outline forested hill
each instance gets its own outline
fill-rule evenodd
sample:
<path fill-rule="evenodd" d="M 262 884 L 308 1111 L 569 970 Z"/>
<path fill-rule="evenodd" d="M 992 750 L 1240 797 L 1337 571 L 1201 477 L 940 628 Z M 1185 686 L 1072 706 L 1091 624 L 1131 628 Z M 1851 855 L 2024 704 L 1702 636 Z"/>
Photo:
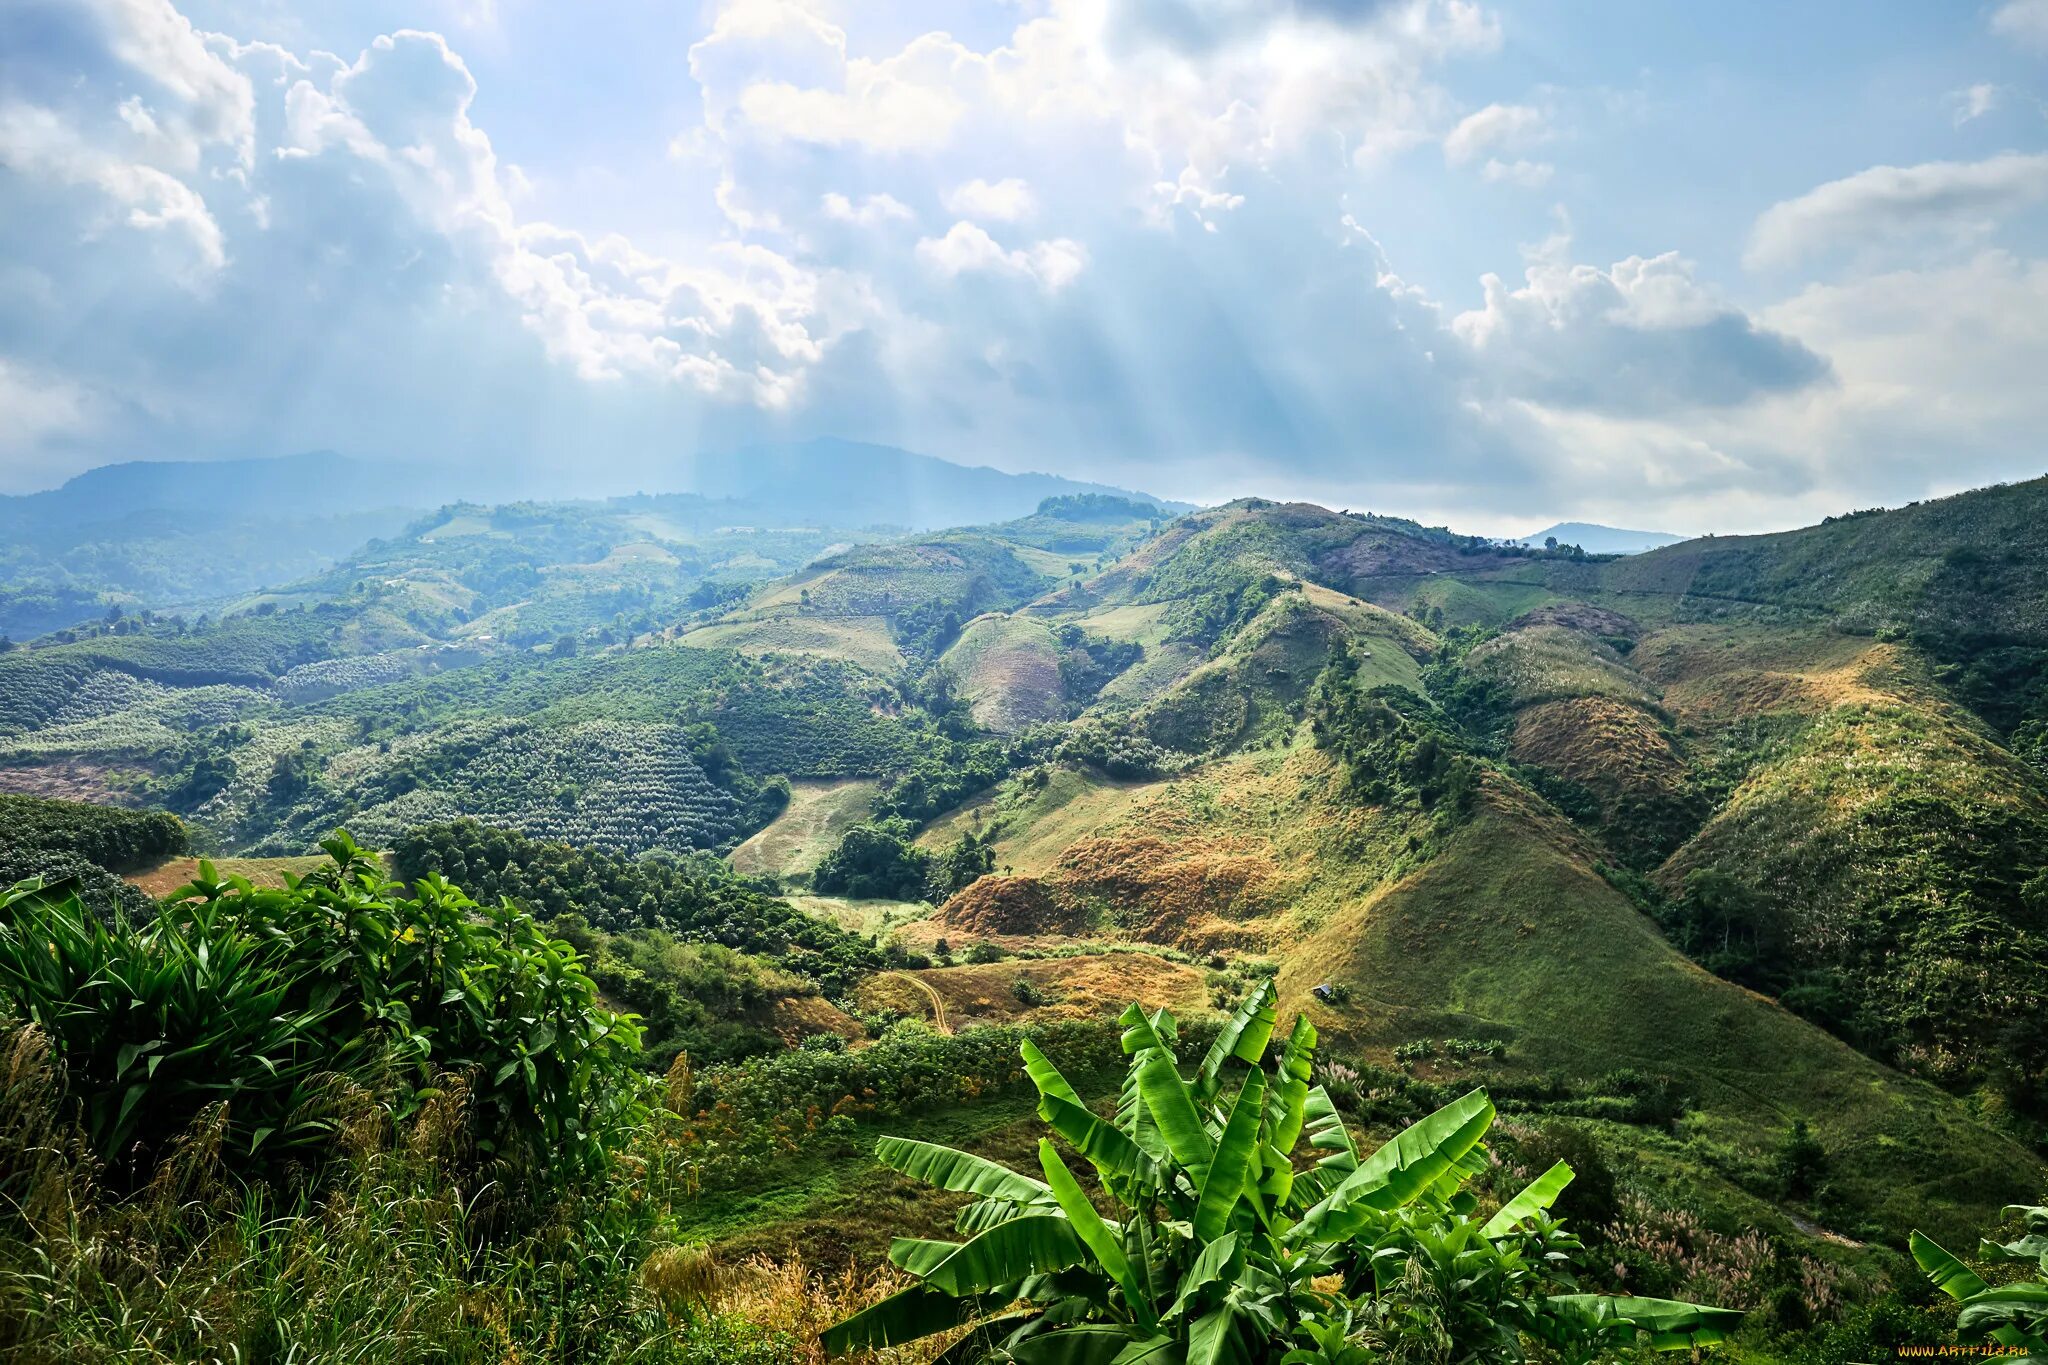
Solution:
<path fill-rule="evenodd" d="M 466 991 L 418 973 L 420 934 L 559 974 L 592 1009 L 639 1015 L 643 1046 L 612 1069 L 662 1072 L 654 1115 L 603 1201 L 676 1244 L 632 1253 L 594 1322 L 708 1255 L 727 1267 L 795 1245 L 863 1266 L 950 1233 L 958 1203 L 916 1197 L 869 1155 L 885 1125 L 1025 1157 L 1037 1149 L 1025 1037 L 1057 1051 L 1077 1095 L 1113 1095 L 1131 1001 L 1178 1015 L 1192 1062 L 1247 998 L 1314 1026 L 1318 1103 L 1374 1141 L 1482 1087 L 1504 1118 L 1481 1189 L 1495 1203 L 1564 1161 L 1577 1175 L 1558 1205 L 1588 1240 L 1588 1287 L 1731 1304 L 1755 1359 L 1838 1365 L 1943 1334 L 1905 1249 L 1914 1228 L 1961 1245 L 2048 1183 L 2048 924 L 2048 485 L 2036 482 L 1765 537 L 1707 538 L 1628 557 L 1502 544 L 1405 519 L 1252 498 L 1184 514 L 1113 492 L 1066 490 L 980 524 L 920 532 L 733 517 L 740 504 L 681 493 L 578 502 L 454 503 L 386 521 L 330 566 L 193 611 L 121 606 L 0 651 L 0 792 L 0 864 L 0 884 L 34 875 L 75 881 L 79 906 L 20 897 L 22 980 L 102 990 L 102 955 L 163 955 L 165 931 L 351 905 L 392 935 L 355 985 L 431 1017 L 436 1067 Z M 162 1074 L 148 1103 L 189 1116 L 222 1074 L 291 1116 L 286 1089 L 315 1059 L 187 1072 L 138 1060 L 160 1034 L 94 1033 L 70 1007 L 48 1014 L 90 1075 Z M 478 1044 L 482 1142 L 581 1024 L 522 1015 Z M 324 1140 L 247 1114 L 225 1120 L 246 1177 L 256 1142 L 294 1163 Z M 140 1177 L 121 1109 L 94 1103 L 110 1172 Z M 366 1162 L 365 1208 L 392 1208 L 380 1161 Z M 153 974 L 209 1028 L 206 993 Z M 199 878 L 205 912 L 152 901 Z M 261 1038 L 282 1016 L 261 998 L 246 1013 Z M 362 1127 L 415 1135 L 425 1116 Z"/>

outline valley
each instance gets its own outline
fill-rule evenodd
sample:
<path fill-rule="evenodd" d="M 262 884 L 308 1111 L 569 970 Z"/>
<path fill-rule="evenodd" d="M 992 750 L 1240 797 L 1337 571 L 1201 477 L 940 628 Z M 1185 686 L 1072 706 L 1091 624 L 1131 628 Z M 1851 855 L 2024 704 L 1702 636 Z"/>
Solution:
<path fill-rule="evenodd" d="M 913 1195 L 867 1154 L 875 1134 L 903 1120 L 1011 1161 L 1033 1124 L 1018 1040 L 1057 1040 L 1093 1085 L 1121 1066 L 1113 1018 L 1132 1000 L 1207 1030 L 1261 992 L 1321 1038 L 1316 1074 L 1348 1121 L 1376 1138 L 1483 1084 L 1502 1114 L 1498 1169 L 1568 1148 L 1588 1187 L 1562 1205 L 1626 1278 L 1751 1310 L 1745 1354 L 1816 1350 L 1853 1299 L 1892 1302 L 1912 1279 L 1907 1233 L 1964 1241 L 2042 1191 L 2048 1164 L 2048 480 L 1756 537 L 1704 537 L 1624 556 L 1503 543 L 1390 517 L 1254 499 L 1191 510 L 1112 492 L 1054 492 L 1020 514 L 931 528 L 788 524 L 681 495 L 441 506 L 390 519 L 331 563 L 186 610 L 158 609 L 110 579 L 78 616 L 0 651 L 0 788 L 17 813 L 0 836 L 0 883 L 70 876 L 96 913 L 138 916 L 195 877 L 288 897 L 330 875 L 319 842 L 344 828 L 396 885 L 454 884 L 486 906 L 504 900 L 577 951 L 604 1006 L 640 1016 L 639 1070 L 664 1077 L 678 1132 L 663 1149 L 663 1244 L 860 1267 L 897 1236 L 928 1237 L 958 1206 Z M 1702 1221 L 1680 1256 L 1634 1250 L 1681 1210 Z M 1786 1285 L 1826 1283 L 1832 1310 L 1791 1309 Z M 1741 1276 L 1717 1260 L 1739 1235 L 1764 1239 Z"/>

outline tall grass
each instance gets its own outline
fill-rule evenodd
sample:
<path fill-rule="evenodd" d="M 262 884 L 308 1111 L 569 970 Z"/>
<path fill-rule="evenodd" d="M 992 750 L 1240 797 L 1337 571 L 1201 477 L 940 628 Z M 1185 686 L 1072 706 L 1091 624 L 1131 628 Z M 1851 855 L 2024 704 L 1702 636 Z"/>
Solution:
<path fill-rule="evenodd" d="M 635 1132 L 610 1171 L 570 1187 L 539 1208 L 508 1206 L 506 1190 L 475 1181 L 463 1151 L 469 1124 L 466 1088 L 451 1076 L 434 1102 L 398 1126 L 365 1094 L 320 1182 L 245 1183 L 235 1175 L 220 1108 L 206 1110 L 166 1150 L 146 1185 L 118 1196 L 99 1182 L 97 1159 L 60 1110 L 65 1079 L 45 1037 L 36 1027 L 0 1022 L 0 1360 L 29 1362 L 513 1362 L 688 1362 L 692 1365 L 760 1365 L 817 1359 L 816 1329 L 896 1288 L 891 1271 L 817 1275 L 800 1261 L 722 1265 L 698 1248 L 677 1244 L 670 1230 L 692 1182 L 673 1154 L 676 1114 L 659 1109 Z M 873 1364 L 921 1365 L 928 1349 Z"/>

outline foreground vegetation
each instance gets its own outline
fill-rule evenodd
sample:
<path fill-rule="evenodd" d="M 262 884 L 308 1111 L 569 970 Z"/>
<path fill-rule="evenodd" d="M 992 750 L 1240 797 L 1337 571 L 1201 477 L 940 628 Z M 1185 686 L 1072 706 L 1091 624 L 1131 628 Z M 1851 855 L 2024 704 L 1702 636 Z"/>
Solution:
<path fill-rule="evenodd" d="M 1108 1359 L 1156 1336 L 1174 1360 L 1278 1360 L 1606 1358 L 1643 1345 L 1791 1343 L 1816 1365 L 1866 1358 L 1875 1344 L 1940 1340 L 1953 1323 L 1909 1298 L 1846 1304 L 1841 1270 L 1708 1229 L 1696 1217 L 1619 1192 L 1599 1148 L 1521 1117 L 1499 1126 L 1487 1096 L 1319 1055 L 1308 1020 L 1277 1038 L 1272 984 L 1259 985 L 1231 1015 L 1179 1028 L 1163 1013 L 937 1036 L 913 1023 L 875 1022 L 880 1038 L 853 1049 L 833 1037 L 709 1067 L 679 1053 L 660 1076 L 642 1067 L 641 1028 L 600 1001 L 597 985 L 660 940 L 595 938 L 588 960 L 513 903 L 482 907 L 430 873 L 407 891 L 340 837 L 328 868 L 278 890 L 202 876 L 147 921 L 100 920 L 67 889 L 16 888 L 0 908 L 0 1352 L 30 1361 L 295 1359 L 783 1362 L 833 1351 L 908 1363 L 1014 1336 L 1017 1358 Z M 912 1197 L 864 1157 L 873 1133 L 914 1115 L 924 1134 L 966 1133 L 967 1150 L 889 1138 L 882 1162 L 980 1201 Z M 1950 1277 L 1984 1322 L 1993 1302 L 2025 1331 L 2024 1300 Z M 1511 1113 L 1575 1112 L 1569 1095 L 1508 1083 Z M 1638 1085 L 1633 1104 L 1649 1122 L 1670 1122 L 1672 1098 Z M 1054 1138 L 1035 1142 L 1011 1096 L 1033 1100 Z M 1371 1154 L 1350 1136 L 1357 1123 L 1400 1130 Z M 1577 1209 L 1593 1236 L 1586 1254 L 1553 1215 Z M 1818 1159 L 1791 1145 L 1786 1179 L 1812 1181 Z M 1449 1039 L 1445 1056 L 1487 1058 L 1499 1047 Z M 1740 1316 L 1658 1300 L 1707 1293 Z M 970 1325 L 1014 1298 L 1037 1308 Z M 1012 1151 L 1035 1161 L 1039 1176 L 998 1164 Z"/>

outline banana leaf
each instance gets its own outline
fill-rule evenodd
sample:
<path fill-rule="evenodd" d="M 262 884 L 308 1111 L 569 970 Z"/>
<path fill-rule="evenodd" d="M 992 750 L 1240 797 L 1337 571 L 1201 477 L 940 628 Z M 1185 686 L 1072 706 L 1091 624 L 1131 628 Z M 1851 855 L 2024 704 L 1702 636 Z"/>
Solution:
<path fill-rule="evenodd" d="M 1171 1044 L 1177 1040 L 1176 1023 L 1171 1013 L 1163 1008 L 1148 1013 L 1142 1006 L 1134 1002 L 1126 1007 L 1118 1019 L 1123 1028 L 1121 1044 L 1125 1054 L 1136 1056 L 1150 1051 L 1164 1054 L 1178 1065 Z"/>
<path fill-rule="evenodd" d="M 1269 1096 L 1269 1144 L 1283 1154 L 1291 1154 L 1299 1139 L 1304 1124 L 1317 1032 L 1306 1014 L 1298 1014 L 1284 1048 Z"/>
<path fill-rule="evenodd" d="M 1628 1329 L 1647 1334 L 1650 1348 L 1659 1351 L 1692 1349 L 1722 1341 L 1738 1327 L 1744 1314 L 1737 1310 L 1652 1298 L 1587 1294 L 1550 1295 L 1548 1302 L 1555 1311 L 1585 1327 L 1600 1331 L 1620 1331 Z"/>
<path fill-rule="evenodd" d="M 883 1165 L 942 1189 L 1023 1203 L 1042 1202 L 1052 1193 L 1044 1184 L 986 1159 L 948 1147 L 900 1137 L 883 1137 L 876 1143 L 876 1157 Z"/>
<path fill-rule="evenodd" d="M 963 1207 L 955 1218 L 954 1231 L 970 1236 L 1013 1218 L 1021 1216 L 1033 1206 L 1000 1199 L 984 1199 Z"/>
<path fill-rule="evenodd" d="M 1195 1084 L 1195 1092 L 1205 1100 L 1215 1095 L 1224 1064 L 1233 1057 L 1255 1067 L 1260 1062 L 1277 1022 L 1276 1010 L 1277 990 L 1271 978 L 1261 982 L 1224 1023 L 1203 1060 Z"/>
<path fill-rule="evenodd" d="M 1137 1334 L 1134 1328 L 1112 1324 L 1088 1324 L 1037 1334 L 1013 1345 L 1010 1353 L 1023 1365 L 1178 1365 L 1180 1353 L 1178 1344 L 1170 1338 Z"/>
<path fill-rule="evenodd" d="M 1358 1152 L 1338 1110 L 1324 1087 L 1317 1085 L 1308 1091 L 1304 1106 L 1305 1118 L 1311 1149 L 1329 1153 L 1318 1160 L 1318 1168 L 1338 1174 L 1347 1174 L 1358 1166 Z"/>
<path fill-rule="evenodd" d="M 1348 1237 L 1363 1226 L 1371 1210 L 1388 1211 L 1404 1205 L 1429 1188 L 1476 1146 L 1494 1118 L 1494 1107 L 1483 1091 L 1475 1090 L 1409 1126 L 1357 1166 L 1338 1186 L 1304 1213 L 1287 1235 L 1290 1243 Z"/>
<path fill-rule="evenodd" d="M 894 1294 L 824 1330 L 819 1341 L 827 1355 L 841 1355 L 856 1351 L 880 1349 L 913 1341 L 958 1327 L 976 1318 L 985 1306 L 980 1298 L 955 1296 L 920 1283 Z"/>
<path fill-rule="evenodd" d="M 2048 1323 L 2048 1286 L 2028 1281 L 1993 1287 L 1964 1301 L 1958 1317 L 1958 1331 L 1966 1335 L 1989 1332 L 1997 1337 L 1996 1328 L 2009 1328 L 2026 1335 L 2039 1334 Z"/>
<path fill-rule="evenodd" d="M 1087 1255 L 1070 1222 L 1064 1217 L 1047 1214 L 1033 1214 L 1000 1223 L 982 1232 L 934 1263 L 925 1264 L 922 1250 L 915 1272 L 931 1287 L 956 1295 L 979 1293 L 1080 1263 Z"/>
<path fill-rule="evenodd" d="M 1575 1173 L 1567 1163 L 1560 1160 L 1533 1181 L 1498 1210 L 1482 1228 L 1482 1234 L 1489 1239 L 1504 1236 L 1528 1219 L 1546 1212 L 1572 1180 Z"/>
<path fill-rule="evenodd" d="M 1960 1301 L 1984 1292 L 1987 1287 L 1984 1281 L 1955 1257 L 1931 1239 L 1915 1230 L 1909 1235 L 1909 1247 L 1915 1262 L 1943 1292 Z"/>
<path fill-rule="evenodd" d="M 1139 1089 L 1172 1156 L 1198 1178 L 1213 1157 L 1213 1144 L 1188 1085 L 1179 1074 L 1169 1053 L 1155 1049 L 1143 1051 L 1137 1064 Z"/>
<path fill-rule="evenodd" d="M 1142 1097 L 1136 1067 L 1128 1068 L 1121 1084 L 1115 1122 L 1119 1131 L 1127 1135 L 1154 1162 L 1163 1163 L 1169 1160 L 1171 1155 Z"/>
<path fill-rule="evenodd" d="M 1204 1247 L 1182 1279 L 1177 1297 L 1164 1316 L 1170 1319 L 1184 1316 L 1208 1287 L 1231 1276 L 1238 1251 L 1237 1234 L 1228 1232 Z"/>
<path fill-rule="evenodd" d="M 1078 1237 L 1121 1290 L 1134 1320 L 1149 1332 L 1157 1328 L 1157 1319 L 1152 1303 L 1134 1271 L 1116 1233 L 1102 1219 L 1049 1141 L 1042 1138 L 1039 1145 L 1040 1160 L 1051 1192 Z"/>
<path fill-rule="evenodd" d="M 1128 1135 L 1099 1118 L 1082 1101 L 1057 1068 L 1027 1039 L 1020 1048 L 1029 1075 L 1040 1094 L 1038 1111 L 1042 1119 L 1068 1141 L 1105 1175 L 1129 1176 L 1140 1172 L 1143 1152 Z"/>
<path fill-rule="evenodd" d="M 1231 1213 L 1246 1193 L 1247 1177 L 1253 1172 L 1257 1158 L 1258 1130 L 1264 1105 L 1265 1089 L 1263 1073 L 1255 1069 L 1247 1073 L 1221 1138 L 1201 1182 L 1198 1203 L 1193 1222 L 1196 1239 L 1206 1245 L 1227 1231 Z M 1263 1223 L 1264 1216 L 1253 1193 L 1253 1206 Z"/>

